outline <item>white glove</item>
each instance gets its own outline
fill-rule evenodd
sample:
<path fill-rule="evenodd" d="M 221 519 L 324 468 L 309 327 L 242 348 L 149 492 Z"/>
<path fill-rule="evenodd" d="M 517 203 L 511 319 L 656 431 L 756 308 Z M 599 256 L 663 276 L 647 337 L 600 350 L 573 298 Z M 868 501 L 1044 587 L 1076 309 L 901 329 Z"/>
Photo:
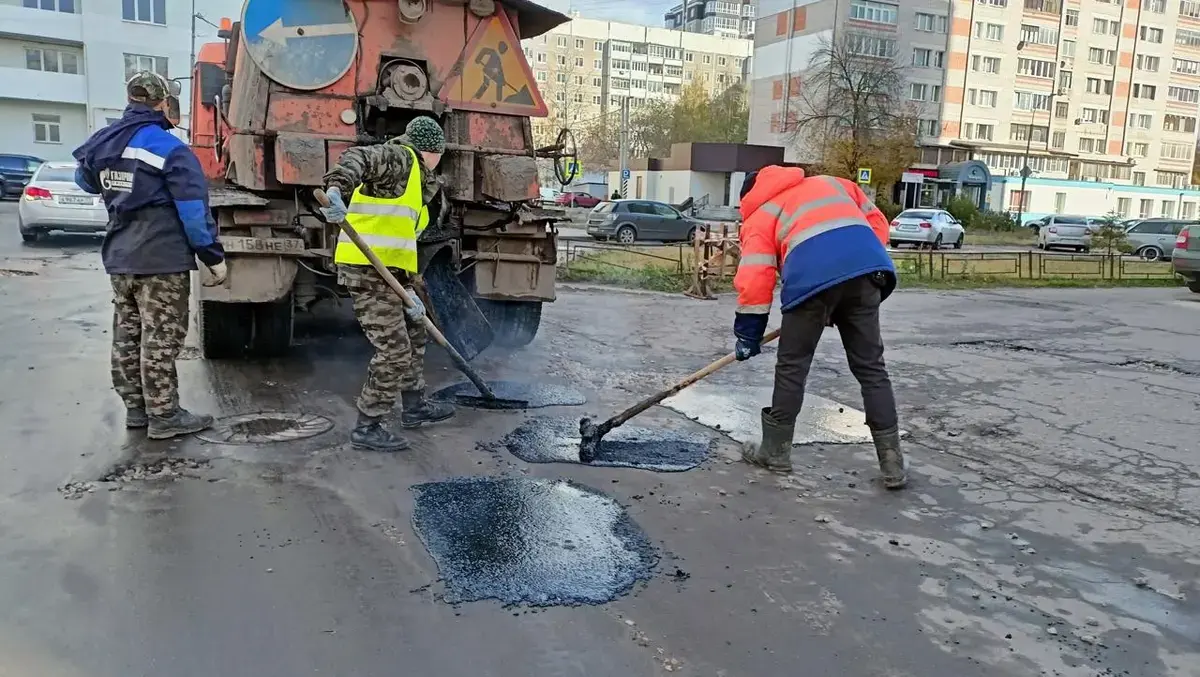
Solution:
<path fill-rule="evenodd" d="M 345 219 L 348 211 L 338 188 L 332 187 L 325 191 L 331 206 L 319 208 L 328 223 L 342 223 Z"/>
<path fill-rule="evenodd" d="M 426 309 L 422 301 L 413 289 L 407 288 L 408 294 L 413 303 L 413 307 L 405 307 L 405 314 L 409 321 L 415 322 L 419 322 L 426 316 Z"/>
<path fill-rule="evenodd" d="M 208 267 L 210 274 L 210 279 L 202 284 L 207 287 L 212 287 L 221 285 L 226 281 L 228 273 L 226 263 L 223 261 Z"/>

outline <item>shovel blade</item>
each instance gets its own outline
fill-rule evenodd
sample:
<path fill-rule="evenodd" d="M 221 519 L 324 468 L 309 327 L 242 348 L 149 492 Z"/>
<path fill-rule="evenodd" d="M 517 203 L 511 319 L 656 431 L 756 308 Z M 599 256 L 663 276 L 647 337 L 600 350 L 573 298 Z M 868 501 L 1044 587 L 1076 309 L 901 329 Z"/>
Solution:
<path fill-rule="evenodd" d="M 436 323 L 451 345 L 468 361 L 472 360 L 490 346 L 494 339 L 493 330 L 467 288 L 443 259 L 436 259 L 421 273 Z"/>

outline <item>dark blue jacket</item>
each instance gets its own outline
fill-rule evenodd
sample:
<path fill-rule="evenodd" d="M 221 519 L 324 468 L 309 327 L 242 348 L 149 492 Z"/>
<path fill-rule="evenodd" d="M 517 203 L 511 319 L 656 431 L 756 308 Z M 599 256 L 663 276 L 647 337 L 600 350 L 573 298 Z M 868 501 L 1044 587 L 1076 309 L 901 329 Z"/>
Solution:
<path fill-rule="evenodd" d="M 209 267 L 223 261 L 224 253 L 217 236 L 217 228 L 209 210 L 207 181 L 197 158 L 185 143 L 168 132 L 171 126 L 163 114 L 145 105 L 134 103 L 127 107 L 121 119 L 98 131 L 73 153 L 78 163 L 75 180 L 85 190 L 102 196 L 109 214 L 109 229 L 102 248 L 103 261 L 108 274 L 164 274 L 196 270 L 195 257 Z"/>

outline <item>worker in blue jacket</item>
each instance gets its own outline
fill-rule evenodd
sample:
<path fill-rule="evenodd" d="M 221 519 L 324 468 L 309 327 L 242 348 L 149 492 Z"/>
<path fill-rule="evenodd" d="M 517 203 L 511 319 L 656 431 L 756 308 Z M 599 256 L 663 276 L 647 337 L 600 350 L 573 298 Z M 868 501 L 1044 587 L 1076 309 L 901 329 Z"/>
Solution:
<path fill-rule="evenodd" d="M 147 428 L 150 439 L 164 439 L 196 432 L 212 426 L 213 416 L 194 414 L 179 406 L 178 381 L 175 364 L 187 334 L 191 270 L 197 270 L 196 258 L 211 272 L 204 284 L 212 286 L 223 284 L 227 275 L 224 252 L 208 204 L 207 180 L 195 155 L 185 143 L 167 131 L 174 127 L 165 115 L 169 93 L 168 82 L 158 74 L 144 71 L 135 74 L 127 83 L 128 104 L 121 119 L 98 131 L 73 153 L 78 163 L 75 180 L 85 190 L 102 196 L 109 214 L 108 230 L 102 248 L 102 258 L 114 292 L 114 325 L 111 369 L 114 388 L 127 406 L 126 427 Z"/>

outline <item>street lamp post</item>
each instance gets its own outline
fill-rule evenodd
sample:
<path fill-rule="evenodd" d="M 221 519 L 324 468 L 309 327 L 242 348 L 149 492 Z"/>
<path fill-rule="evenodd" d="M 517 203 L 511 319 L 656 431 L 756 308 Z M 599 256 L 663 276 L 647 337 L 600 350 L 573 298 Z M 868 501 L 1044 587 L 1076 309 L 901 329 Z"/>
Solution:
<path fill-rule="evenodd" d="M 1027 128 L 1027 141 L 1022 163 L 1021 176 L 1020 200 L 1017 217 L 1018 226 L 1023 225 L 1023 217 L 1027 200 L 1026 191 L 1027 180 L 1032 173 L 1029 163 L 1032 143 L 1036 109 L 1031 107 L 1029 122 Z M 1048 106 L 1047 110 L 1048 118 L 1046 143 L 1048 147 L 1050 130 L 1050 122 L 1053 118 L 1054 112 L 1054 99 L 1059 93 L 1056 85 L 1052 78 L 1052 90 L 1048 97 Z M 1020 40 L 1015 48 L 1019 53 L 1026 45 L 1026 41 Z"/>

